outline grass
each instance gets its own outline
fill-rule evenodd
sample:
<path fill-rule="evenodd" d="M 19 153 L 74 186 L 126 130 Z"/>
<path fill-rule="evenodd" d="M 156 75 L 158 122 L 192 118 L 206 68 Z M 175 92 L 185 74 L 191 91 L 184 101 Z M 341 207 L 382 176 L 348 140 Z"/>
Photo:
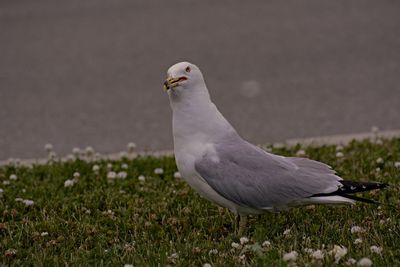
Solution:
<path fill-rule="evenodd" d="M 315 206 L 297 208 L 278 214 L 268 214 L 250 218 L 247 235 L 250 243 L 233 249 L 232 242 L 240 243 L 234 232 L 235 217 L 230 212 L 199 197 L 184 181 L 173 176 L 177 170 L 173 157 L 141 157 L 131 160 L 88 162 L 81 160 L 28 167 L 0 166 L 0 186 L 3 190 L 0 199 L 0 265 L 21 266 L 33 265 L 38 266 L 122 266 L 129 263 L 135 266 L 202 266 L 206 263 L 216 266 L 288 266 L 282 259 L 283 254 L 292 251 L 298 251 L 297 266 L 336 266 L 334 256 L 328 254 L 335 244 L 347 247 L 347 254 L 337 262 L 343 266 L 350 257 L 358 260 L 363 257 L 369 257 L 375 266 L 400 266 L 400 236 L 399 195 L 400 168 L 394 167 L 394 162 L 400 162 L 400 139 L 391 139 L 378 144 L 367 141 L 355 142 L 343 148 L 344 157 L 336 158 L 336 146 L 311 147 L 303 148 L 307 157 L 328 163 L 343 177 L 348 179 L 387 182 L 393 186 L 385 190 L 363 194 L 385 203 L 389 203 L 395 207 L 361 204 L 337 207 Z M 127 171 L 127 179 L 106 179 L 110 162 L 114 171 Z M 290 148 L 272 149 L 274 153 L 294 156 L 301 146 Z M 325 257 L 321 260 L 314 260 L 306 250 L 310 248 L 323 250 Z M 64 180 L 73 179 L 74 172 L 79 172 L 80 176 L 72 187 L 64 187 Z M 372 244 L 383 248 L 382 254 L 370 252 Z M 351 234 L 351 226 L 360 226 L 366 231 Z M 34 205 L 28 206 L 15 198 L 34 200 Z M 94 173 L 92 167 L 96 164 L 100 166 L 99 174 Z M 164 174 L 154 174 L 155 168 L 163 168 Z M 261 247 L 265 240 L 271 241 L 271 246 Z M 362 238 L 362 244 L 354 244 L 355 238 Z M 145 182 L 137 180 L 140 174 L 146 177 Z M 17 180 L 8 180 L 11 174 L 18 176 Z M 125 162 L 127 169 L 122 169 Z M 4 181 L 11 182 L 7 186 Z"/>

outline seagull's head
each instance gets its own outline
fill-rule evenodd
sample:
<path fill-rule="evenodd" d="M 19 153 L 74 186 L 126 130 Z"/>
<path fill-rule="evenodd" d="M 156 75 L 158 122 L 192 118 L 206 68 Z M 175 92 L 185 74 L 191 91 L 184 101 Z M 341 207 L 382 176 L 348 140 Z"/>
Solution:
<path fill-rule="evenodd" d="M 198 86 L 203 87 L 204 83 L 204 79 L 202 74 L 199 68 L 195 65 L 188 62 L 180 62 L 170 67 L 167 72 L 167 78 L 164 83 L 164 90 L 171 94 L 175 94 L 189 90 L 196 90 Z"/>

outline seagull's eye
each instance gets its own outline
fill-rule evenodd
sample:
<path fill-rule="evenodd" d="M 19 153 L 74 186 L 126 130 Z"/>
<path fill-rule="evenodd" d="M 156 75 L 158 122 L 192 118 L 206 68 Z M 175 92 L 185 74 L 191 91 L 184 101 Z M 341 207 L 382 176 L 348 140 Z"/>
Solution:
<path fill-rule="evenodd" d="M 191 69 L 188 65 L 185 70 L 188 74 L 191 70 Z"/>

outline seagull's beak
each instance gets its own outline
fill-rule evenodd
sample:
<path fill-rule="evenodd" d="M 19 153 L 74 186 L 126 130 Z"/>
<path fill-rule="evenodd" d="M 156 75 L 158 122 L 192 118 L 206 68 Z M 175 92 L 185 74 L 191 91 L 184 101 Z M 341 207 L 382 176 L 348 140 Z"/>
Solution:
<path fill-rule="evenodd" d="M 177 86 L 179 86 L 181 81 L 187 80 L 187 78 L 183 76 L 182 77 L 174 78 L 171 77 L 167 78 L 165 82 L 163 87 L 165 91 L 169 91 L 168 90 Z"/>

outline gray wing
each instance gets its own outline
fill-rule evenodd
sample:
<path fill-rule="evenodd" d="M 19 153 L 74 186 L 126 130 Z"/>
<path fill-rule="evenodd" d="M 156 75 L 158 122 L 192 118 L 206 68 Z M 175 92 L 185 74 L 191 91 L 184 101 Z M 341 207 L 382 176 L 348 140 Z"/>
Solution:
<path fill-rule="evenodd" d="M 328 165 L 315 161 L 303 158 L 283 157 L 268 153 L 238 137 L 232 137 L 215 145 L 215 148 L 219 161 L 215 161 L 215 156 L 210 153 L 206 153 L 199 159 L 195 163 L 195 169 L 199 174 L 213 189 L 226 198 L 240 205 L 255 208 L 284 207 L 316 194 L 333 192 L 337 190 L 340 184 L 338 181 L 341 180 Z"/>

